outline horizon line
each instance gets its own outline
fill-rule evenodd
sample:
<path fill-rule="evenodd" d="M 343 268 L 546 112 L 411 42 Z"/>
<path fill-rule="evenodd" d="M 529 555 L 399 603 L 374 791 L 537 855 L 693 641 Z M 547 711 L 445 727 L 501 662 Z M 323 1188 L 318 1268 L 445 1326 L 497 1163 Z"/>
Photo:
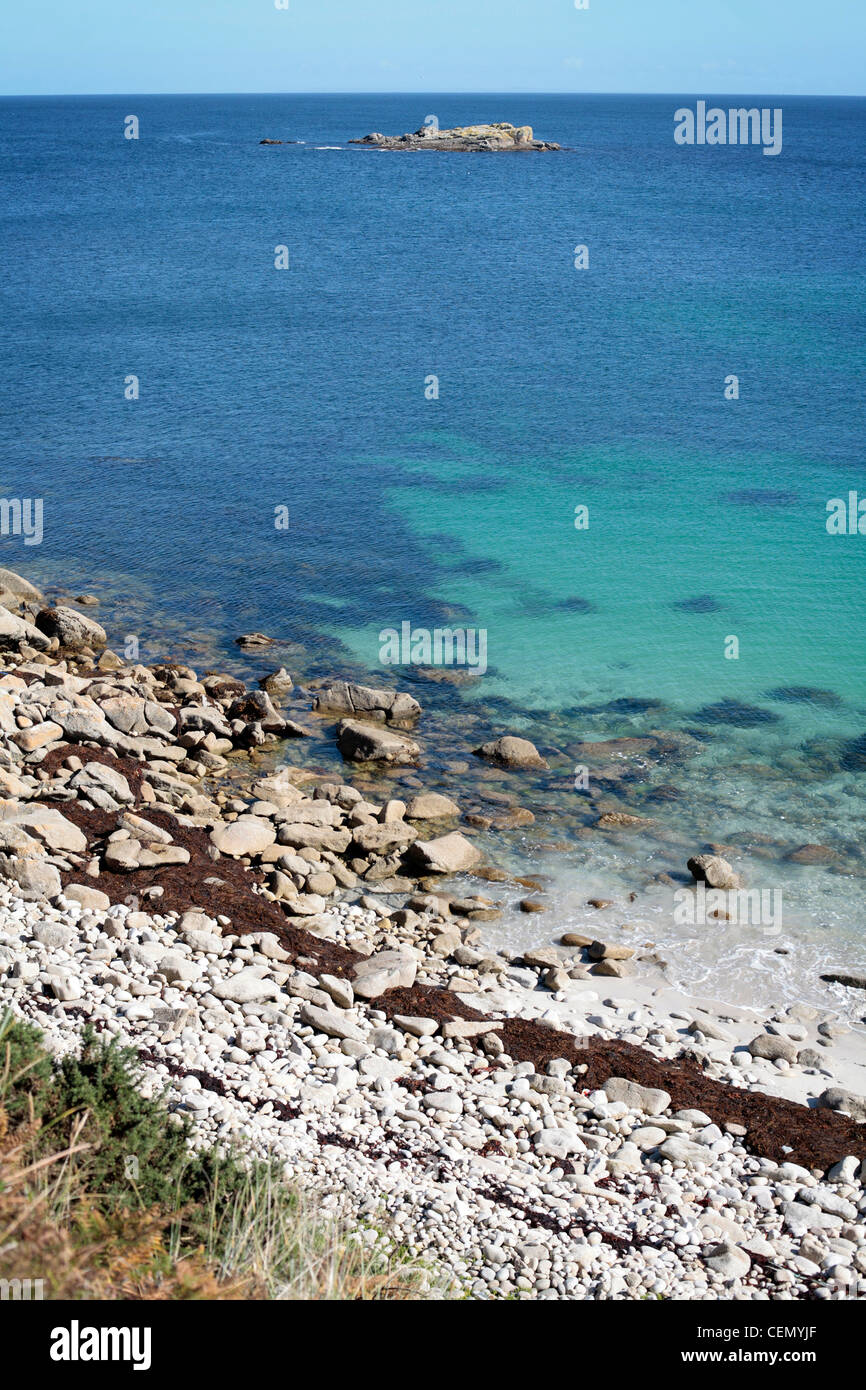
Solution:
<path fill-rule="evenodd" d="M 698 91 L 625 91 L 599 90 L 572 91 L 468 89 L 451 90 L 427 88 L 423 89 L 391 89 L 331 91 L 298 89 L 290 91 L 227 91 L 223 90 L 156 92 L 132 91 L 25 93 L 0 93 L 0 100 L 40 100 L 136 97 L 196 97 L 201 96 L 244 97 L 387 97 L 391 96 L 494 97 L 567 97 L 577 99 L 590 96 L 651 97 L 678 99 L 689 96 L 730 97 L 762 97 L 774 99 L 866 100 L 866 93 L 781 93 L 729 90 L 724 92 Z"/>

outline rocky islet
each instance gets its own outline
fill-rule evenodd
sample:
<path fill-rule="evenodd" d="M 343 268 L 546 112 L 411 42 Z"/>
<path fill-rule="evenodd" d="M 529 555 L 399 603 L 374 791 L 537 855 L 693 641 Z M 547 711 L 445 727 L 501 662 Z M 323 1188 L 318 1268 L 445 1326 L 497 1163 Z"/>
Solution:
<path fill-rule="evenodd" d="M 470 153 L 537 152 L 558 151 L 561 147 L 556 143 L 537 140 L 530 125 L 516 127 L 508 122 L 489 123 L 445 129 L 432 122 L 421 127 L 416 131 L 398 136 L 388 136 L 375 132 L 349 143 L 393 151 L 415 151 L 419 150 Z"/>

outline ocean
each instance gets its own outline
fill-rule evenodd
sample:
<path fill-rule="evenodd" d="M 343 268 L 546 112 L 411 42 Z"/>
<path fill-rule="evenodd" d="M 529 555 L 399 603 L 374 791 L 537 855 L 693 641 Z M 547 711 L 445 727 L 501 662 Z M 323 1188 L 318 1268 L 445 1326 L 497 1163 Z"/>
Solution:
<path fill-rule="evenodd" d="M 4 534 L 0 562 L 61 593 L 95 591 L 115 650 L 135 636 L 143 661 L 171 657 L 254 676 L 283 663 L 302 680 L 347 674 L 412 690 L 430 711 L 423 783 L 448 788 L 476 810 L 514 800 L 534 811 L 535 824 L 488 836 L 492 860 L 539 876 L 549 912 L 530 916 L 508 907 L 496 938 L 520 947 L 600 924 L 588 897 L 612 898 L 617 929 L 658 954 L 683 986 L 763 1006 L 799 997 L 858 1015 L 856 998 L 819 982 L 823 968 L 866 968 L 862 781 L 866 765 L 865 534 L 829 534 L 827 502 L 864 496 L 864 240 L 866 103 L 861 99 L 712 97 L 716 105 L 782 108 L 784 148 L 677 146 L 673 112 L 708 94 L 670 96 L 202 96 L 0 100 L 3 496 L 44 499 L 42 543 Z M 784 893 L 784 923 L 678 925 L 671 906 L 690 853 L 725 845 L 749 886 Z M 349 145 L 352 137 L 417 129 L 431 115 L 443 126 L 507 119 L 563 146 L 559 153 L 508 155 L 392 153 Z M 488 670 L 468 685 L 430 683 L 416 668 L 382 666 L 380 633 L 400 625 L 469 627 L 486 633 Z M 472 758 L 472 747 L 506 730 L 534 738 L 552 766 L 545 776 L 497 773 Z M 604 808 L 624 809 L 652 821 L 640 831 L 605 834 L 592 826 Z M 617 747 L 579 784 L 587 741 L 637 739 Z M 266 656 L 243 656 L 233 639 L 253 629 L 280 639 Z M 326 730 L 312 748 L 322 767 L 339 764 Z"/>

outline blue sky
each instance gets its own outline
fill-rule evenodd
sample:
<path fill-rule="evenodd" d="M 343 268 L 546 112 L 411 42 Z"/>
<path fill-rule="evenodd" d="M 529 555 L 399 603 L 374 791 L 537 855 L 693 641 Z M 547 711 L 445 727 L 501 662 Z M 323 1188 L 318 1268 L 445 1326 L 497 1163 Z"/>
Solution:
<path fill-rule="evenodd" d="M 275 7 L 285 0 L 9 0 L 0 31 L 0 94 L 215 92 L 511 91 L 802 94 L 863 94 L 866 75 L 866 0 L 589 0 L 589 9 L 576 10 L 574 0 L 287 0 L 287 10 Z"/>

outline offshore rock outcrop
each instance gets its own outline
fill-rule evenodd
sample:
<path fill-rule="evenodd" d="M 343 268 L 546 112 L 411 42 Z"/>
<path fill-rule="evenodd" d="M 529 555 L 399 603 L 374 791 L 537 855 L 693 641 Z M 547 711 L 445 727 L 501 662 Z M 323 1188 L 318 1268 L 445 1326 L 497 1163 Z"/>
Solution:
<path fill-rule="evenodd" d="M 555 151 L 561 148 L 558 144 L 536 140 L 531 126 L 516 127 L 508 122 L 441 129 L 436 126 L 423 126 L 415 132 L 396 136 L 387 136 L 377 132 L 349 142 L 389 150 L 436 150 L 450 152 L 488 152 Z"/>

